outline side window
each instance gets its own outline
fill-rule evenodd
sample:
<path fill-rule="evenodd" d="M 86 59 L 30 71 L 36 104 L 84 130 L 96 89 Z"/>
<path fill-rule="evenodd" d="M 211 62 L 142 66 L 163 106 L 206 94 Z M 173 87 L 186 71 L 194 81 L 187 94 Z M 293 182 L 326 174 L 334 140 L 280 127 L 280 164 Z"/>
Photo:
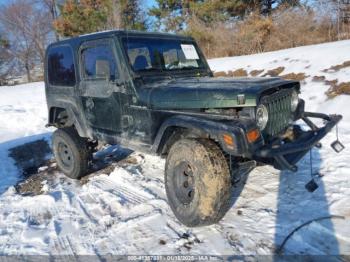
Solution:
<path fill-rule="evenodd" d="M 104 44 L 92 47 L 88 47 L 82 50 L 82 71 L 84 79 L 99 79 L 114 80 L 117 78 L 116 71 L 117 70 L 115 58 L 112 48 L 107 44 Z"/>
<path fill-rule="evenodd" d="M 51 85 L 66 86 L 74 86 L 76 82 L 75 75 L 75 69 L 73 55 L 71 48 L 68 46 L 58 46 L 50 49 L 48 53 L 48 80 Z"/>

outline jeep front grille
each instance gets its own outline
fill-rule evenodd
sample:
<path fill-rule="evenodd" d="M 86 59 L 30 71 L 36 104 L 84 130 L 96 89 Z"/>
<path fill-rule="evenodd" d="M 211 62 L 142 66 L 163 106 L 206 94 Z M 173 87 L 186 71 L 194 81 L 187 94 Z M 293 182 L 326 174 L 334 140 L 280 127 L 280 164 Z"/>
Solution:
<path fill-rule="evenodd" d="M 268 109 L 269 117 L 267 125 L 264 131 L 264 133 L 270 136 L 273 136 L 280 133 L 288 126 L 291 119 L 291 113 L 292 115 L 291 106 L 291 100 L 293 89 L 284 89 L 286 90 L 281 90 L 267 96 L 264 96 L 261 101 Z"/>

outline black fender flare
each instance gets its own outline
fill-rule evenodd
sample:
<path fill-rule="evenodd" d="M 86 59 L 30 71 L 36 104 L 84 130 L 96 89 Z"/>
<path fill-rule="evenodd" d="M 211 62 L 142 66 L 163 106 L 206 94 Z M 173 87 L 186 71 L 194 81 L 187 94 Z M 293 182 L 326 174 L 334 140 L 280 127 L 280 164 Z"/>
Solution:
<path fill-rule="evenodd" d="M 65 110 L 67 112 L 68 116 L 68 126 L 70 126 L 74 125 L 80 137 L 92 138 L 92 131 L 83 116 L 83 112 L 71 102 L 66 100 L 56 100 L 55 103 L 50 105 L 49 112 L 49 120 L 50 122 L 50 112 L 52 108 L 61 108 Z M 49 126 L 53 126 L 55 124 L 49 122 Z"/>
<path fill-rule="evenodd" d="M 234 155 L 244 155 L 248 148 L 247 142 L 245 138 L 245 132 L 244 127 L 240 121 L 231 121 L 230 124 L 201 118 L 191 116 L 181 115 L 177 115 L 169 118 L 163 122 L 158 131 L 151 149 L 152 153 L 159 154 L 166 141 L 162 141 L 166 132 L 170 128 L 178 128 L 189 129 L 193 131 L 200 136 L 207 137 L 214 140 L 218 142 L 223 150 L 228 153 Z M 223 139 L 223 134 L 228 134 L 232 136 L 235 142 L 235 146 L 234 150 L 228 149 Z"/>

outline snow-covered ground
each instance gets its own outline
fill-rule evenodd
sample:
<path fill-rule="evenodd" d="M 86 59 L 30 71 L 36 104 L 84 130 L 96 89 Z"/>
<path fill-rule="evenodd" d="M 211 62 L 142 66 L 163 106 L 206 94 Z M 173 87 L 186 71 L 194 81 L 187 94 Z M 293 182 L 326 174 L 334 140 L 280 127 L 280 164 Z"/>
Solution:
<path fill-rule="evenodd" d="M 43 193 L 35 196 L 25 196 L 18 194 L 13 186 L 18 181 L 20 172 L 8 152 L 10 148 L 43 138 L 49 140 L 52 129 L 45 128 L 47 114 L 43 82 L 13 87 L 0 87 L 0 254 L 209 254 L 213 255 L 272 254 L 294 228 L 311 219 L 333 215 L 344 215 L 344 219 L 334 218 L 313 222 L 297 231 L 286 243 L 284 252 L 290 254 L 350 254 L 350 152 L 348 147 L 340 154 L 336 154 L 329 146 L 335 138 L 334 131 L 324 139 L 322 148 L 313 150 L 314 166 L 324 177 L 316 179 L 320 187 L 313 193 L 306 192 L 304 186 L 310 179 L 308 155 L 299 164 L 299 173 L 280 172 L 267 166 L 257 168 L 249 175 L 247 183 L 235 204 L 219 224 L 200 228 L 186 228 L 177 221 L 167 204 L 163 182 L 164 160 L 154 156 L 134 152 L 128 157 L 92 175 L 82 181 L 75 181 L 67 178 L 54 168 L 55 164 L 40 169 L 43 174 Z M 306 100 L 307 110 L 342 114 L 344 118 L 339 127 L 341 140 L 346 147 L 350 146 L 350 114 L 349 109 L 350 97 L 344 95 L 328 100 L 324 93 L 329 87 L 322 83 L 312 81 L 313 76 L 325 76 L 327 80 L 350 81 L 350 67 L 334 72 L 323 70 L 350 60 L 350 40 L 332 43 L 291 49 L 249 56 L 213 59 L 208 62 L 214 71 L 227 71 L 242 68 L 248 71 L 260 69 L 268 70 L 281 66 L 285 67 L 284 73 L 304 73 L 308 76 L 302 86 L 302 97 Z M 126 151 L 117 147 L 113 147 L 100 154 L 116 156 Z"/>

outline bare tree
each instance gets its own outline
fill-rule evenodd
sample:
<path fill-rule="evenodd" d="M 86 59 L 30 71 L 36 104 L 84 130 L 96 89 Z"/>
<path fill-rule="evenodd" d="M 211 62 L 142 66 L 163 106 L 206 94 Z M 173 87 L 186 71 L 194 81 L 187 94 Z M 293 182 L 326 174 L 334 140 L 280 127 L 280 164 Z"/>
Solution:
<path fill-rule="evenodd" d="M 118 0 L 112 0 L 112 7 L 111 14 L 108 19 L 107 24 L 107 29 L 122 29 L 123 27 L 123 25 L 121 15 L 121 10 L 120 1 Z"/>
<path fill-rule="evenodd" d="M 57 19 L 58 18 L 57 1 L 58 0 L 39 0 L 40 3 L 41 1 L 45 8 L 46 7 L 50 14 L 51 18 L 51 22 Z M 54 29 L 54 33 L 55 35 L 56 41 L 59 41 L 59 35 Z"/>
<path fill-rule="evenodd" d="M 3 28 L 9 35 L 9 40 L 11 44 L 11 50 L 16 59 L 20 61 L 27 74 L 28 81 L 31 81 L 31 77 L 30 72 L 39 61 L 42 65 L 45 58 L 45 50 L 50 38 L 50 34 L 52 34 L 52 20 L 48 10 L 34 1 L 28 0 L 15 0 L 8 4 L 2 7 L 0 13 L 0 22 Z"/>
<path fill-rule="evenodd" d="M 5 81 L 7 77 L 11 74 L 13 67 L 13 61 L 11 53 L 9 49 L 10 49 L 10 46 L 7 40 L 3 37 L 3 33 L 1 33 L 0 36 L 0 85 L 2 85 Z"/>

